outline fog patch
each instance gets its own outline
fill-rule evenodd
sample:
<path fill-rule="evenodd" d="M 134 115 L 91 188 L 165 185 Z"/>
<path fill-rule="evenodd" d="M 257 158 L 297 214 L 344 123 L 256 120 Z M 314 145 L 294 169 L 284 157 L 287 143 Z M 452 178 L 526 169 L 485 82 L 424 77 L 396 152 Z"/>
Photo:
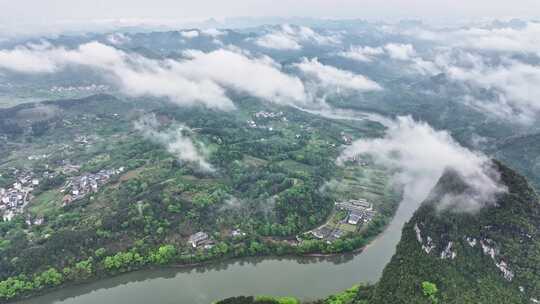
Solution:
<path fill-rule="evenodd" d="M 389 43 L 384 46 L 384 49 L 387 53 L 390 58 L 400 60 L 408 60 L 415 56 L 416 56 L 416 52 L 414 48 L 411 44 L 403 44 Z"/>
<path fill-rule="evenodd" d="M 375 164 L 383 166 L 392 171 L 394 181 L 399 185 L 403 185 L 405 201 L 412 202 L 419 204 L 424 201 L 446 170 L 454 170 L 470 188 L 466 193 L 453 196 L 449 195 L 438 203 L 439 210 L 449 210 L 455 212 L 474 212 L 485 206 L 490 206 L 494 204 L 497 195 L 506 191 L 505 187 L 500 184 L 499 177 L 493 168 L 491 160 L 483 154 L 469 150 L 461 146 L 445 131 L 437 131 L 426 123 L 414 121 L 411 117 L 398 117 L 394 123 L 390 125 L 384 138 L 358 140 L 344 150 L 337 160 L 337 164 L 342 164 L 346 161 L 356 156 L 369 157 Z"/>
<path fill-rule="evenodd" d="M 207 172 L 212 172 L 215 170 L 207 160 L 208 152 L 202 143 L 197 142 L 183 133 L 190 132 L 190 129 L 182 125 L 175 125 L 163 130 L 160 129 L 160 125 L 154 114 L 143 117 L 134 123 L 134 127 L 147 139 L 164 146 L 167 151 L 173 155 L 180 161 L 194 164 L 200 169 Z"/>
<path fill-rule="evenodd" d="M 351 46 L 348 50 L 344 51 L 338 53 L 339 56 L 353 60 L 363 62 L 371 62 L 379 55 L 384 54 L 384 49 L 380 47 L 375 48 L 366 46 Z"/>
<path fill-rule="evenodd" d="M 199 37 L 199 31 L 195 30 L 191 30 L 189 31 L 181 31 L 180 34 L 183 38 L 191 39 L 194 38 Z"/>
<path fill-rule="evenodd" d="M 131 38 L 128 36 L 122 33 L 113 33 L 111 34 L 110 34 L 106 37 L 107 41 L 113 45 L 118 46 L 128 43 L 131 41 Z"/>
<path fill-rule="evenodd" d="M 478 94 L 465 97 L 465 103 L 503 119 L 528 124 L 537 120 L 540 113 L 540 103 L 538 99 L 540 95 L 540 66 L 521 62 L 513 59 L 503 58 L 496 63 L 492 62 L 487 58 L 479 55 L 460 51 L 438 55 L 436 62 L 440 68 L 451 80 L 465 84 L 473 88 L 482 89 L 492 95 Z"/>
<path fill-rule="evenodd" d="M 306 81 L 310 86 L 311 91 L 316 92 L 316 94 L 333 94 L 357 92 L 378 91 L 382 90 L 382 87 L 376 82 L 363 75 L 344 70 L 328 65 L 320 63 L 317 58 L 308 59 L 304 57 L 302 61 L 293 65 L 296 68 L 301 72 Z"/>
<path fill-rule="evenodd" d="M 497 27 L 484 26 L 484 27 L 475 26 L 464 28 L 437 30 L 421 29 L 409 30 L 406 34 L 422 39 L 436 42 L 454 47 L 471 50 L 502 52 L 513 52 L 534 54 L 540 57 L 540 22 L 534 21 L 524 21 L 524 26 L 517 27 L 508 25 Z"/>
<path fill-rule="evenodd" d="M 373 62 L 375 59 L 384 55 L 388 58 L 409 64 L 417 73 L 424 74 L 435 74 L 440 73 L 440 69 L 436 65 L 436 64 L 428 60 L 424 60 L 416 51 L 412 44 L 389 43 L 378 47 L 356 46 L 352 46 L 349 50 L 337 53 L 337 55 L 349 59 L 362 62 Z"/>
<path fill-rule="evenodd" d="M 302 43 L 308 43 L 320 45 L 331 45 L 338 44 L 342 41 L 338 35 L 323 35 L 306 26 L 298 26 L 283 24 L 278 30 L 274 30 L 259 37 L 254 40 L 255 44 L 261 47 L 279 50 L 298 50 L 302 48 Z"/>

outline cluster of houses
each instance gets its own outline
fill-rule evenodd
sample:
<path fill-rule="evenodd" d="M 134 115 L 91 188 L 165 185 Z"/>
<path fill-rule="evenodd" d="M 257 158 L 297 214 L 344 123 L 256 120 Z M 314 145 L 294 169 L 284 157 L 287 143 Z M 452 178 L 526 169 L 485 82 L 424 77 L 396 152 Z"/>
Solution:
<path fill-rule="evenodd" d="M 264 119 L 268 120 L 269 119 L 280 119 L 283 121 L 287 121 L 287 118 L 285 117 L 283 112 L 274 112 L 260 111 L 253 114 L 253 119 L 247 121 L 248 126 L 251 128 L 266 128 L 263 126 L 261 126 L 257 124 L 256 120 L 260 120 Z M 269 130 L 272 131 L 272 129 L 270 126 Z"/>
<path fill-rule="evenodd" d="M 12 173 L 15 181 L 10 187 L 4 188 L 0 187 L 0 213 L 3 221 L 10 221 L 18 214 L 22 214 L 25 208 L 32 198 L 32 193 L 40 184 L 40 178 L 36 177 L 34 172 L 16 169 L 14 167 Z M 112 176 L 120 174 L 124 171 L 124 166 L 117 169 L 102 170 L 96 173 L 88 173 L 69 179 L 62 188 L 61 192 L 65 193 L 63 201 L 64 205 L 71 203 L 73 201 L 81 198 L 92 192 L 97 192 L 100 187 L 109 181 Z M 70 174 L 78 171 L 81 166 L 66 165 L 60 169 L 65 174 Z M 28 225 L 41 225 L 45 219 L 41 218 L 29 218 L 25 219 Z M 56 173 L 45 171 L 41 177 L 44 179 L 49 179 L 54 177 Z"/>
<path fill-rule="evenodd" d="M 317 239 L 325 240 L 328 244 L 340 238 L 347 233 L 350 229 L 343 225 L 347 226 L 353 229 L 358 229 L 351 226 L 358 226 L 371 221 L 376 214 L 371 203 L 364 199 L 357 199 L 353 200 L 349 200 L 344 202 L 336 202 L 335 206 L 337 210 L 342 210 L 347 212 L 347 216 L 336 225 L 326 224 L 309 232 Z"/>
<path fill-rule="evenodd" d="M 13 173 L 16 181 L 8 188 L 0 188 L 0 211 L 2 214 L 2 219 L 5 221 L 10 221 L 15 215 L 23 212 L 24 208 L 30 200 L 30 194 L 39 184 L 39 179 L 34 177 L 33 173 L 28 171 L 22 171 L 14 169 Z"/>
<path fill-rule="evenodd" d="M 50 156 L 47 154 L 39 154 L 35 155 L 31 155 L 27 157 L 27 159 L 32 161 L 35 160 L 39 160 L 46 159 Z"/>
<path fill-rule="evenodd" d="M 336 202 L 335 205 L 337 209 L 346 211 L 348 212 L 347 219 L 347 223 L 352 225 L 356 225 L 360 223 L 367 223 L 371 221 L 376 214 L 371 203 L 364 199 L 358 199 L 354 200 L 350 200 L 345 202 Z"/>
<path fill-rule="evenodd" d="M 269 118 L 271 119 L 280 118 L 284 116 L 284 114 L 282 111 L 278 112 L 271 112 L 263 111 L 259 111 L 254 114 L 255 118 L 260 118 L 258 119 L 265 118 Z"/>
<path fill-rule="evenodd" d="M 82 175 L 74 177 L 68 180 L 62 188 L 60 192 L 65 193 L 63 200 L 63 204 L 66 205 L 70 203 L 75 200 L 85 197 L 89 193 L 97 192 L 101 186 L 107 183 L 112 176 L 120 174 L 124 171 L 124 167 L 121 167 L 117 169 L 103 169 L 96 173 L 86 173 Z"/>

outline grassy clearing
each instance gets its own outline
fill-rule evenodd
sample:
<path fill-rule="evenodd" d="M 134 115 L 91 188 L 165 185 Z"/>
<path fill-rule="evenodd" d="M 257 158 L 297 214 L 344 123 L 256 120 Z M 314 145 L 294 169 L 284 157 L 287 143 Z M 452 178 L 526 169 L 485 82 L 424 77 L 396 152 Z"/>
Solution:
<path fill-rule="evenodd" d="M 61 207 L 63 194 L 54 188 L 53 190 L 46 191 L 35 197 L 32 201 L 28 207 L 28 210 L 32 213 L 39 216 L 43 216 Z"/>

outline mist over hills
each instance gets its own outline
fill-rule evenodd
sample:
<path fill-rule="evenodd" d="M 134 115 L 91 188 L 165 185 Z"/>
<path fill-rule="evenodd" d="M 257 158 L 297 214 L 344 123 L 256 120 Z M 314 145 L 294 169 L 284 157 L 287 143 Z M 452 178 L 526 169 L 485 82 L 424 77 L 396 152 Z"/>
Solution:
<path fill-rule="evenodd" d="M 215 20 L 173 29 L 131 27 L 118 30 L 8 38 L 0 41 L 0 152 L 7 156 L 0 162 L 2 188 L 13 189 L 27 169 L 53 180 L 39 188 L 18 213 L 1 222 L 2 281 L 5 299 L 55 286 L 69 280 L 83 281 L 96 276 L 125 272 L 155 264 L 204 262 L 212 259 L 274 254 L 340 253 L 364 246 L 385 228 L 397 206 L 397 195 L 412 197 L 419 208 L 405 227 L 395 255 L 377 284 L 348 291 L 348 303 L 536 303 L 539 294 L 537 229 L 540 221 L 536 189 L 540 189 L 540 87 L 540 22 L 514 19 L 441 26 L 410 19 L 396 23 L 302 18 L 234 19 L 225 24 Z M 334 201 L 355 199 L 361 194 L 376 202 L 375 213 L 367 212 L 366 228 L 347 226 L 348 212 L 335 209 Z M 106 174 L 117 175 L 110 184 L 95 182 L 90 196 L 71 206 L 64 192 L 78 180 Z M 197 232 L 204 232 L 212 242 L 202 249 L 185 245 Z M 75 269 L 53 282 L 48 267 Z M 422 283 L 435 283 L 439 292 L 425 296 Z M 318 237 L 316 231 L 324 227 L 342 234 Z M 69 248 L 65 258 L 50 253 Z M 32 224 L 37 219 L 46 226 Z"/>

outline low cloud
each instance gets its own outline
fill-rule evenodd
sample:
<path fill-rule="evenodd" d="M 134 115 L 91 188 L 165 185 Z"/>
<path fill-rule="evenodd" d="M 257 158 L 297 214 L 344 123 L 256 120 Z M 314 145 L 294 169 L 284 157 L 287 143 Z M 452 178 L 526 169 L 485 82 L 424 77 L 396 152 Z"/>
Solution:
<path fill-rule="evenodd" d="M 201 30 L 201 34 L 208 36 L 215 37 L 213 38 L 220 36 L 226 35 L 227 33 L 228 32 L 224 31 L 214 28 L 211 28 L 207 29 Z"/>
<path fill-rule="evenodd" d="M 122 45 L 131 41 L 131 38 L 128 36 L 122 33 L 112 33 L 107 36 L 107 41 L 113 45 L 118 46 Z"/>
<path fill-rule="evenodd" d="M 51 49 L 47 44 L 39 45 L 31 44 L 26 46 L 19 46 L 11 50 L 0 50 L 0 68 L 25 73 L 50 73 L 58 71 L 58 66 L 57 62 L 60 57 L 61 59 L 66 49 Z"/>
<path fill-rule="evenodd" d="M 376 56 L 384 54 L 384 49 L 380 47 L 375 48 L 366 46 L 362 47 L 363 46 L 352 46 L 349 50 L 338 53 L 339 56 L 357 61 L 366 62 L 371 62 Z"/>
<path fill-rule="evenodd" d="M 160 125 L 155 115 L 148 115 L 135 122 L 135 129 L 139 131 L 147 139 L 164 146 L 168 152 L 175 156 L 180 161 L 194 164 L 200 169 L 207 172 L 212 172 L 214 170 L 210 163 L 207 162 L 208 153 L 202 143 L 195 142 L 189 137 L 183 134 L 190 131 L 188 127 L 181 125 L 174 125 L 164 130 L 160 130 Z"/>
<path fill-rule="evenodd" d="M 199 31 L 197 30 L 192 30 L 188 31 L 181 31 L 180 33 L 183 38 L 185 38 L 190 39 L 195 38 L 199 36 Z"/>
<path fill-rule="evenodd" d="M 500 185 L 498 175 L 492 167 L 490 159 L 484 155 L 467 149 L 459 145 L 447 132 L 435 130 L 425 123 L 415 121 L 410 117 L 399 117 L 389 128 L 384 138 L 358 140 L 344 150 L 337 161 L 338 165 L 355 156 L 368 157 L 374 162 L 391 170 L 395 181 L 404 186 L 404 201 L 414 204 L 418 204 L 426 199 L 440 178 L 446 170 L 453 170 L 464 180 L 471 190 L 456 196 L 447 195 L 438 203 L 438 208 L 442 210 L 450 209 L 455 212 L 474 212 L 483 207 L 495 204 L 496 195 L 505 191 L 505 187 Z"/>
<path fill-rule="evenodd" d="M 489 94 L 468 95 L 464 99 L 465 103 L 501 118 L 520 123 L 529 124 L 537 120 L 540 113 L 540 86 L 540 66 L 503 57 L 494 62 L 490 58 L 464 51 L 456 51 L 440 54 L 435 61 L 436 66 L 452 80 L 466 85 L 472 88 L 480 89 Z"/>
<path fill-rule="evenodd" d="M 52 73 L 57 72 L 70 65 L 83 66 L 103 71 L 105 76 L 116 84 L 123 93 L 133 96 L 148 96 L 165 97 L 181 105 L 201 104 L 205 106 L 225 110 L 234 109 L 234 104 L 227 95 L 227 89 L 249 94 L 264 100 L 284 104 L 304 104 L 308 101 L 303 84 L 298 78 L 281 72 L 281 66 L 268 57 L 254 57 L 248 53 L 233 49 L 220 49 L 207 53 L 193 50 L 184 52 L 185 60 L 174 60 L 168 59 L 160 60 L 150 59 L 137 54 L 125 52 L 97 42 L 92 42 L 81 45 L 73 50 L 44 44 L 21 46 L 14 49 L 0 51 L 0 68 L 23 73 Z"/>
<path fill-rule="evenodd" d="M 328 92 L 353 91 L 361 92 L 382 90 L 382 88 L 379 84 L 365 76 L 348 71 L 339 69 L 329 65 L 325 65 L 319 62 L 317 58 L 309 59 L 305 58 L 300 62 L 293 65 L 304 75 L 304 77 L 310 82 L 314 83 L 314 87 L 326 93 Z"/>
<path fill-rule="evenodd" d="M 266 48 L 272 49 L 283 50 L 298 50 L 302 48 L 301 44 L 293 37 L 281 32 L 273 32 L 275 33 L 270 33 L 263 36 L 257 39 L 255 43 L 259 46 Z"/>
<path fill-rule="evenodd" d="M 320 45 L 331 45 L 340 43 L 340 38 L 336 35 L 323 35 L 316 32 L 311 28 L 303 26 L 294 26 L 285 24 L 280 27 L 280 30 L 274 30 L 255 39 L 255 44 L 265 48 L 281 50 L 297 50 L 301 49 L 303 43 L 308 43 Z"/>
<path fill-rule="evenodd" d="M 432 62 L 425 60 L 418 55 L 413 45 L 407 44 L 388 43 L 388 44 L 379 47 L 355 46 L 351 47 L 349 50 L 338 53 L 338 56 L 361 62 L 371 62 L 376 58 L 385 55 L 394 60 L 402 61 L 409 64 L 413 68 L 415 72 L 422 74 L 435 74 L 440 72 L 439 68 Z"/>
<path fill-rule="evenodd" d="M 414 48 L 411 44 L 403 44 L 389 43 L 384 46 L 384 49 L 390 58 L 398 60 L 409 60 L 415 56 L 416 56 L 416 52 Z"/>
<path fill-rule="evenodd" d="M 418 29 L 406 33 L 415 37 L 465 49 L 501 52 L 531 53 L 540 56 L 540 22 L 529 21 L 531 22 L 525 22 L 525 26 L 517 27 L 508 25 L 500 27 L 473 27 L 454 29 L 446 29 L 437 31 L 424 29 Z"/>
<path fill-rule="evenodd" d="M 338 53 L 338 55 L 347 58 L 354 60 L 366 62 L 371 62 L 375 58 L 382 55 L 386 55 L 390 58 L 396 60 L 406 61 L 415 59 L 417 55 L 413 45 L 409 44 L 388 43 L 386 45 L 377 47 L 359 46 L 352 46 L 349 50 Z"/>

